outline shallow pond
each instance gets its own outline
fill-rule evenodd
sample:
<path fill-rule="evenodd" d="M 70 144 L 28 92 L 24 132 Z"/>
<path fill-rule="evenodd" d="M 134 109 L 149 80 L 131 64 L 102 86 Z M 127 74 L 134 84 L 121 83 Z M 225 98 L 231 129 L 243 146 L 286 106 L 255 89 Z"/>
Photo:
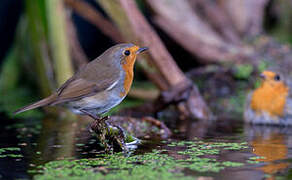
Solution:
<path fill-rule="evenodd" d="M 292 129 L 281 127 L 253 126 L 245 126 L 236 121 L 219 123 L 211 126 L 195 123 L 189 125 L 181 132 L 176 134 L 173 138 L 164 140 L 145 139 L 138 148 L 129 154 L 117 153 L 110 155 L 106 155 L 99 150 L 95 139 L 86 137 L 84 130 L 78 129 L 79 125 L 70 123 L 67 127 L 65 122 L 58 124 L 47 122 L 45 126 L 31 121 L 6 120 L 2 115 L 0 130 L 0 179 L 162 179 L 260 179 L 288 179 L 292 177 Z M 76 128 L 76 134 L 72 135 L 72 128 Z"/>

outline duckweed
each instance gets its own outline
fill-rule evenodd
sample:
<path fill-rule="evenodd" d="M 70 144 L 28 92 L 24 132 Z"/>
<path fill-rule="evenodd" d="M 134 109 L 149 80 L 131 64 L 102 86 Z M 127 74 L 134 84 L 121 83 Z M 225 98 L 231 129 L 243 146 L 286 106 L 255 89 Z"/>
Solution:
<path fill-rule="evenodd" d="M 239 167 L 244 165 L 244 163 L 227 161 L 223 162 L 219 161 L 215 158 L 208 158 L 204 155 L 217 155 L 223 150 L 240 150 L 248 147 L 246 143 L 230 143 L 194 141 L 180 141 L 167 144 L 168 150 L 163 149 L 161 150 L 157 149 L 148 153 L 126 157 L 122 153 L 118 153 L 111 155 L 105 155 L 101 157 L 90 159 L 68 160 L 70 159 L 49 162 L 43 166 L 40 166 L 36 169 L 30 171 L 30 173 L 36 174 L 35 179 L 83 179 L 103 179 L 107 180 L 114 179 L 159 179 L 163 180 L 182 179 L 193 179 L 194 177 L 184 173 L 186 169 L 197 172 L 211 172 L 216 173 L 228 167 Z M 178 147 L 183 150 L 176 151 L 177 146 Z"/>
<path fill-rule="evenodd" d="M 17 147 L 8 147 L 4 148 L 0 148 L 0 158 L 4 158 L 8 157 L 13 158 L 20 158 L 24 156 L 20 154 L 12 154 L 12 152 L 17 152 L 21 151 L 21 149 Z"/>

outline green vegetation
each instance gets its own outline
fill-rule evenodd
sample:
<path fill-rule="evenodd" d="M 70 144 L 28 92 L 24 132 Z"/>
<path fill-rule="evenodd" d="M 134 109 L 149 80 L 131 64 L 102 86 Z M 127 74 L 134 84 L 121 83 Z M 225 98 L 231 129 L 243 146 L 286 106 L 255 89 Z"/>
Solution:
<path fill-rule="evenodd" d="M 19 51 L 16 49 L 20 47 L 13 47 L 12 49 L 4 61 L 4 63 L 0 72 L 0 91 L 3 95 L 0 99 L 0 112 L 6 112 L 9 116 L 13 117 L 13 113 L 17 108 L 21 107 L 30 103 L 38 98 L 37 96 L 33 96 L 33 91 L 28 87 L 23 85 L 19 87 L 20 76 L 21 72 L 19 58 L 18 59 Z M 37 118 L 39 119 L 43 117 L 43 114 L 38 110 L 33 110 L 26 113 L 21 114 L 21 115 L 17 117 L 28 118 Z"/>
<path fill-rule="evenodd" d="M 214 142 L 205 142 L 195 140 L 197 141 L 188 141 L 172 142 L 166 145 L 166 149 L 158 150 L 153 150 L 152 152 L 126 157 L 121 153 L 117 153 L 112 155 L 104 155 L 104 156 L 91 159 L 72 160 L 68 159 L 48 162 L 44 166 L 40 166 L 36 169 L 31 170 L 30 173 L 36 174 L 35 179 L 93 179 L 159 179 L 163 180 L 182 179 L 191 179 L 195 178 L 184 173 L 184 169 L 202 173 L 211 172 L 216 173 L 228 167 L 239 167 L 244 165 L 244 163 L 227 161 L 220 162 L 215 158 L 209 158 L 204 156 L 219 154 L 222 150 L 237 151 L 248 148 L 247 143 L 236 143 Z M 180 147 L 185 149 L 180 151 L 175 151 L 175 149 Z"/>
<path fill-rule="evenodd" d="M 21 149 L 17 147 L 8 147 L 4 148 L 0 148 L 0 158 L 4 158 L 8 157 L 13 158 L 21 158 L 24 156 L 20 154 L 19 155 L 19 151 L 21 151 Z M 18 152 L 17 154 L 14 152 Z"/>
<path fill-rule="evenodd" d="M 250 64 L 239 64 L 235 66 L 235 71 L 234 76 L 239 79 L 248 79 L 253 71 L 253 66 Z"/>

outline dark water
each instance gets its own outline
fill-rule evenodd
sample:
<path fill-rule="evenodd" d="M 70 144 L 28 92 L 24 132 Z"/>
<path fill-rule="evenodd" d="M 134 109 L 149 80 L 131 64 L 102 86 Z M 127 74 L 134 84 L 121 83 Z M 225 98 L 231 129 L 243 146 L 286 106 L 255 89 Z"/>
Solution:
<path fill-rule="evenodd" d="M 285 179 L 292 178 L 292 128 L 282 127 L 258 126 L 245 126 L 239 122 L 235 121 L 228 122 L 213 124 L 212 126 L 195 123 L 183 129 L 184 133 L 177 133 L 174 139 L 170 139 L 161 141 L 148 141 L 140 146 L 132 155 L 142 154 L 146 152 L 150 152 L 154 149 L 168 149 L 167 153 L 171 156 L 178 158 L 176 151 L 180 151 L 183 147 L 175 147 L 169 148 L 167 144 L 184 140 L 192 141 L 194 139 L 199 139 L 204 141 L 221 142 L 247 142 L 248 148 L 243 150 L 227 151 L 220 151 L 220 154 L 214 155 L 218 161 L 232 161 L 245 163 L 241 167 L 226 168 L 217 173 L 202 173 L 187 169 L 183 172 L 188 176 L 192 176 L 210 179 Z M 32 171 L 38 166 L 50 161 L 67 157 L 82 158 L 90 158 L 102 153 L 96 144 L 95 139 L 89 138 L 85 132 L 79 129 L 80 125 L 69 122 L 64 122 L 54 123 L 46 120 L 42 125 L 35 120 L 23 122 L 7 119 L 2 116 L 0 130 L 0 179 L 32 179 L 36 172 Z M 256 160 L 260 163 L 250 164 L 246 163 L 249 158 L 256 156 L 261 157 Z M 77 128 L 75 135 L 72 134 L 72 128 Z M 70 142 L 74 142 L 73 146 Z"/>

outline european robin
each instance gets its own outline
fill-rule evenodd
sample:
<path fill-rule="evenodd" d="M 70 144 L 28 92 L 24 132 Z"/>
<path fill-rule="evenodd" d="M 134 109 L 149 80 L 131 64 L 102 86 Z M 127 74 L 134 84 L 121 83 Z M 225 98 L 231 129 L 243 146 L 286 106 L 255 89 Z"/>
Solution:
<path fill-rule="evenodd" d="M 30 105 L 24 107 L 16 111 L 15 114 L 36 108 L 51 105 L 49 106 L 60 105 L 69 108 L 73 113 L 77 114 L 88 115 L 96 120 L 101 115 L 107 112 L 111 109 L 119 104 L 126 96 L 130 89 L 133 79 L 133 70 L 135 61 L 138 54 L 148 49 L 145 47 L 140 48 L 140 47 L 130 43 L 128 44 L 119 44 L 112 47 L 107 50 L 97 58 L 87 64 L 79 70 L 58 89 L 50 96 Z"/>
<path fill-rule="evenodd" d="M 245 121 L 250 123 L 257 124 L 262 124 L 285 125 L 292 125 L 292 101 L 290 92 L 290 88 L 287 80 L 282 74 L 271 71 L 264 71 L 260 76 L 262 81 L 259 87 L 247 96 L 247 99 L 245 107 L 244 117 Z"/>

